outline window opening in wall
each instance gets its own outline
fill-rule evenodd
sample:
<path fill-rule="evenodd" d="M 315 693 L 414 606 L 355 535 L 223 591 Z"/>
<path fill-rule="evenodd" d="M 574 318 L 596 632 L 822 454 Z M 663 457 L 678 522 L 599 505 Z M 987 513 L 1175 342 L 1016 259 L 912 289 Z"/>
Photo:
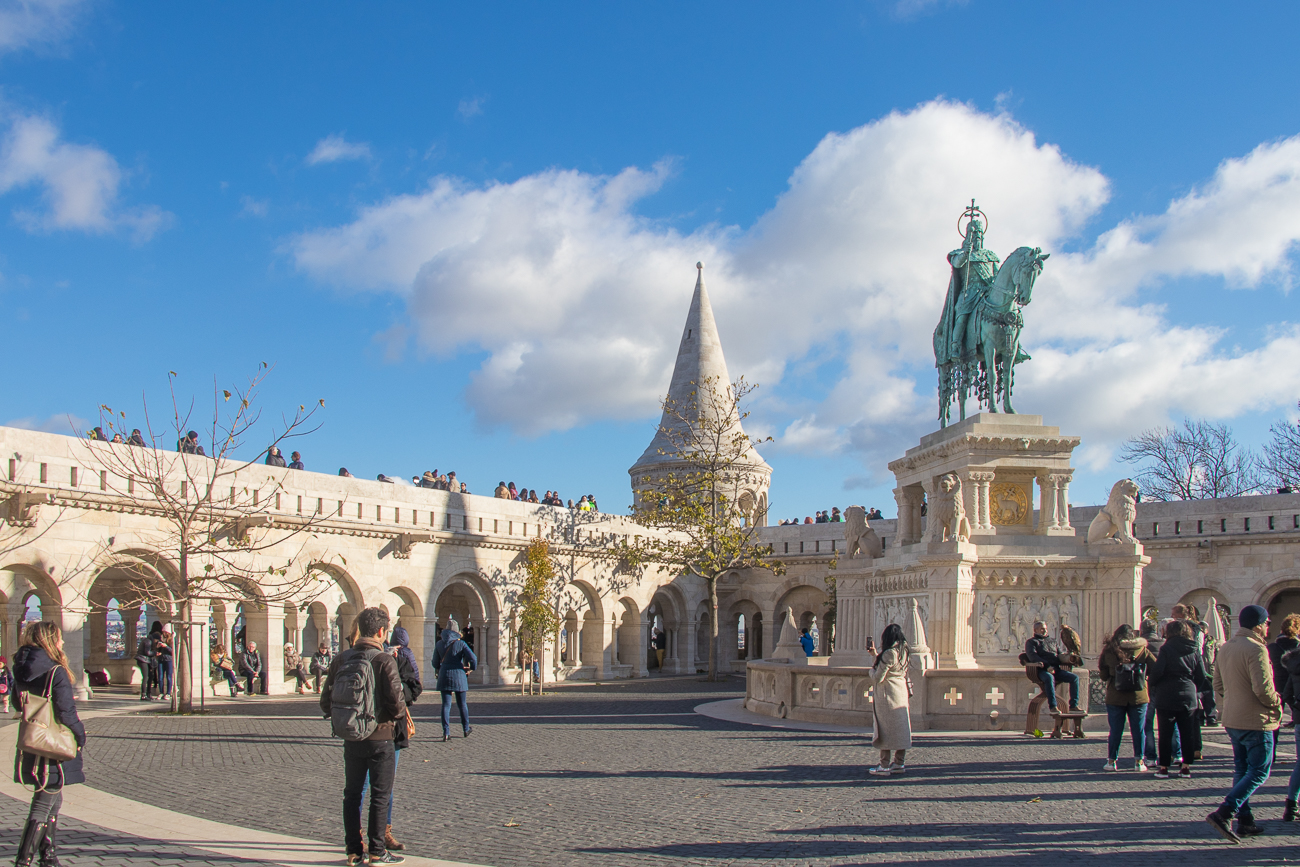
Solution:
<path fill-rule="evenodd" d="M 363 516 L 363 504 L 359 502 L 357 505 L 357 518 L 362 520 Z"/>
<path fill-rule="evenodd" d="M 1159 522 L 1153 522 L 1152 527 L 1152 536 L 1159 536 Z"/>
<path fill-rule="evenodd" d="M 831 551 L 834 552 L 836 551 L 836 544 L 837 540 L 833 539 L 831 541 Z"/>
<path fill-rule="evenodd" d="M 451 515 L 447 514 L 445 517 L 445 522 L 444 529 L 451 530 Z"/>
<path fill-rule="evenodd" d="M 70 480 L 71 486 L 75 487 L 78 486 L 78 467 L 70 467 Z"/>
<path fill-rule="evenodd" d="M 42 484 L 47 483 L 48 467 L 47 463 L 41 463 L 40 466 L 39 479 Z"/>
<path fill-rule="evenodd" d="M 1181 532 L 1180 524 L 1182 523 L 1179 521 L 1174 521 L 1174 531 L 1175 535 L 1179 535 Z"/>
<path fill-rule="evenodd" d="M 507 535 L 513 535 L 513 521 L 508 521 L 508 531 Z"/>
<path fill-rule="evenodd" d="M 259 504 L 260 492 L 258 489 L 253 489 L 253 503 L 255 507 Z"/>
<path fill-rule="evenodd" d="M 1274 520 L 1274 516 L 1269 515 L 1268 518 L 1268 528 L 1270 531 L 1275 529 Z"/>
<path fill-rule="evenodd" d="M 468 516 L 463 514 L 462 519 L 462 530 L 468 530 Z"/>
<path fill-rule="evenodd" d="M 318 498 L 316 506 L 316 514 L 323 514 L 323 498 Z"/>
<path fill-rule="evenodd" d="M 277 511 L 281 510 L 281 494 L 277 492 L 275 496 L 275 508 Z M 182 495 L 184 495 L 184 483 L 182 483 Z"/>
<path fill-rule="evenodd" d="M 302 498 L 301 494 L 297 498 L 297 514 L 301 515 L 303 510 L 302 505 Z"/>
<path fill-rule="evenodd" d="M 804 553 L 804 547 L 805 543 L 802 541 L 800 541 L 800 553 Z"/>
<path fill-rule="evenodd" d="M 1203 520 L 1197 520 L 1197 534 L 1204 534 L 1203 525 Z"/>
<path fill-rule="evenodd" d="M 483 531 L 483 523 L 484 519 L 480 517 L 478 520 L 478 531 L 481 532 Z"/>
<path fill-rule="evenodd" d="M 1244 520 L 1244 532 L 1250 532 L 1250 523 L 1251 519 L 1247 516 Z"/>
<path fill-rule="evenodd" d="M 375 512 L 375 521 L 382 521 L 382 506 L 377 504 Z"/>
<path fill-rule="evenodd" d="M 743 654 L 745 647 L 745 615 L 739 614 L 737 621 L 737 649 Z"/>
<path fill-rule="evenodd" d="M 785 542 L 784 545 L 784 553 L 789 553 L 789 542 Z"/>
<path fill-rule="evenodd" d="M 429 527 L 436 527 L 436 514 L 432 511 L 430 511 L 429 522 Z"/>
<path fill-rule="evenodd" d="M 1300 529 L 1300 515 L 1293 515 L 1293 529 Z"/>
<path fill-rule="evenodd" d="M 400 512 L 400 508 L 395 506 L 394 511 L 394 523 L 401 523 Z"/>
<path fill-rule="evenodd" d="M 119 602 L 115 598 L 108 601 L 106 608 L 106 632 L 107 654 L 110 659 L 122 659 L 126 657 L 125 636 L 125 624 L 121 615 Z"/>
<path fill-rule="evenodd" d="M 107 470 L 100 470 L 100 491 L 107 491 Z"/>
<path fill-rule="evenodd" d="M 493 534 L 499 534 L 499 519 L 494 519 L 493 524 Z"/>
<path fill-rule="evenodd" d="M 17 462 L 15 458 L 9 458 L 9 464 L 8 477 L 9 481 L 15 481 L 17 472 Z"/>
<path fill-rule="evenodd" d="M 344 503 L 340 500 L 341 501 L 337 501 L 337 515 L 341 517 L 343 511 L 343 507 Z"/>
<path fill-rule="evenodd" d="M 820 540 L 815 540 L 815 552 L 820 552 Z"/>
<path fill-rule="evenodd" d="M 1225 519 L 1221 519 L 1221 532 L 1227 533 L 1226 532 L 1226 517 Z"/>

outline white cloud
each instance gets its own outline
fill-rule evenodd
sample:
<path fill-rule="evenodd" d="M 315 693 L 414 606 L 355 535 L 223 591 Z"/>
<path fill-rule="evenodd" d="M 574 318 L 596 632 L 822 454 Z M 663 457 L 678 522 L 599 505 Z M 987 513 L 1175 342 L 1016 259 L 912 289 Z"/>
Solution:
<path fill-rule="evenodd" d="M 69 435 L 76 435 L 78 431 L 87 430 L 88 421 L 78 416 L 67 414 L 56 414 L 43 419 L 34 416 L 18 418 L 5 422 L 3 426 L 15 428 L 50 433 Z"/>
<path fill-rule="evenodd" d="M 259 200 L 247 195 L 241 197 L 241 207 L 240 216 L 248 216 L 261 218 L 267 216 L 269 209 L 269 200 Z"/>
<path fill-rule="evenodd" d="M 305 160 L 308 165 L 315 165 L 352 160 L 369 160 L 373 156 L 370 147 L 367 143 L 355 143 L 346 141 L 341 134 L 332 134 L 320 140 Z"/>
<path fill-rule="evenodd" d="M 118 208 L 117 200 L 124 174 L 114 157 L 99 147 L 63 141 L 58 128 L 48 118 L 32 115 L 19 115 L 8 118 L 9 128 L 0 143 L 0 194 L 31 186 L 40 187 L 45 208 L 20 208 L 14 212 L 15 218 L 30 231 L 73 229 L 95 232 L 107 232 L 125 228 L 138 239 L 147 239 L 170 223 L 171 215 L 154 206 L 126 209 Z"/>
<path fill-rule="evenodd" d="M 483 114 L 484 108 L 487 98 L 483 96 L 474 96 L 476 97 L 461 99 L 458 105 L 457 112 L 461 119 L 467 121 L 471 118 Z"/>
<path fill-rule="evenodd" d="M 853 451 L 874 471 L 935 424 L 931 339 L 949 277 L 945 254 L 959 243 L 955 216 L 973 195 L 991 218 L 987 244 L 1003 256 L 1024 243 L 1054 251 L 1026 312 L 1026 347 L 1036 358 L 1017 370 L 1017 405 L 1086 438 L 1085 461 L 1100 465 L 1119 441 L 1143 427 L 1185 414 L 1219 417 L 1290 405 L 1300 390 L 1300 327 L 1282 322 L 1253 345 L 1228 349 L 1213 310 L 1198 324 L 1174 324 L 1151 296 L 1166 280 L 1218 276 L 1237 288 L 1291 280 L 1293 246 L 1300 237 L 1300 138 L 1261 146 L 1247 156 L 1226 161 L 1205 186 L 1173 202 L 1163 214 L 1132 218 L 1103 233 L 1084 252 L 1060 253 L 1061 243 L 1077 236 L 1108 200 L 1109 182 L 1097 169 L 1077 164 L 1003 114 L 989 115 L 957 103 L 935 101 L 823 139 L 795 170 L 773 208 L 748 229 L 706 226 L 686 234 L 635 215 L 636 204 L 668 179 L 670 165 L 603 176 L 553 170 L 483 187 L 438 177 L 422 192 L 390 198 L 362 211 L 351 224 L 301 234 L 289 245 L 300 269 L 346 287 L 402 293 L 420 346 L 441 355 L 472 348 L 489 354 L 467 387 L 467 400 L 481 419 L 532 435 L 597 419 L 651 416 L 667 382 L 698 259 L 702 260 L 732 372 L 765 383 L 755 422 L 781 432 L 776 448 Z M 815 398 L 779 384 L 792 364 L 818 366 L 826 380 Z"/>
<path fill-rule="evenodd" d="M 0 5 L 0 52 L 17 50 L 38 44 L 55 42 L 67 36 L 88 4 L 85 0 L 4 0 Z"/>

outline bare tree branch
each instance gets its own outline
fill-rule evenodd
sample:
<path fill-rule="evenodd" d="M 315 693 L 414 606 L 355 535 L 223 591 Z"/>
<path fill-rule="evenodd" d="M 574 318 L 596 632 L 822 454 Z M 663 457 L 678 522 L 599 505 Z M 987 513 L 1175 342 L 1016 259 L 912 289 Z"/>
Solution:
<path fill-rule="evenodd" d="M 1169 427 L 1151 429 L 1126 442 L 1121 451 L 1121 460 L 1139 465 L 1140 470 L 1136 478 L 1145 493 L 1153 499 L 1163 501 L 1234 497 L 1258 491 L 1265 484 L 1259 459 L 1237 442 L 1228 426 L 1201 420 L 1185 420 L 1181 429 Z"/>

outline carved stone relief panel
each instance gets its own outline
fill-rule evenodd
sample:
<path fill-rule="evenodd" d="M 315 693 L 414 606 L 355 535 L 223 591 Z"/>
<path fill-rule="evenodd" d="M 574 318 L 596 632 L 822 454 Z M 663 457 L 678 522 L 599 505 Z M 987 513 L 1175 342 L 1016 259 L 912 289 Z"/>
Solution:
<path fill-rule="evenodd" d="M 989 507 L 991 521 L 994 526 L 1011 526 L 1024 523 L 1030 511 L 1030 496 L 1025 486 L 1016 482 L 998 481 L 991 486 Z"/>
<path fill-rule="evenodd" d="M 886 625 L 896 623 L 902 627 L 905 633 L 910 633 L 911 599 L 916 598 L 918 610 L 928 636 L 929 628 L 928 613 L 929 597 L 926 595 L 914 596 L 877 597 L 874 601 L 874 609 L 872 635 L 878 643 Z"/>
<path fill-rule="evenodd" d="M 1002 593 L 994 591 L 978 593 L 975 644 L 977 654 L 1019 654 L 1033 631 L 1032 626 L 1037 619 L 1047 623 L 1048 634 L 1055 638 L 1061 625 L 1066 624 L 1081 632 L 1081 599 L 1078 593 L 1043 595 L 1028 593 Z"/>

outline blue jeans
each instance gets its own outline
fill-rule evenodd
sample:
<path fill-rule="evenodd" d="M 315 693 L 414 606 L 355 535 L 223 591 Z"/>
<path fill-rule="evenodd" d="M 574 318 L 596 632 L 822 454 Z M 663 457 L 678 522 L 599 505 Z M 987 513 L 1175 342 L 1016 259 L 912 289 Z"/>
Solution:
<path fill-rule="evenodd" d="M 1144 757 L 1145 729 L 1144 725 L 1148 704 L 1120 706 L 1107 704 L 1109 729 L 1108 748 L 1108 757 L 1110 761 L 1117 761 L 1125 721 L 1127 718 L 1133 743 L 1135 760 Z"/>
<path fill-rule="evenodd" d="M 454 694 L 463 730 L 467 731 L 470 727 L 466 703 L 466 691 L 459 691 L 441 690 L 441 719 L 444 736 L 450 732 L 450 708 L 453 694 Z"/>
<path fill-rule="evenodd" d="M 1053 710 L 1057 710 L 1057 697 L 1055 688 L 1057 683 L 1065 683 L 1069 685 L 1070 705 L 1077 706 L 1079 701 L 1079 677 L 1072 672 L 1055 670 L 1048 668 L 1039 669 L 1038 677 L 1044 688 L 1048 697 L 1049 707 Z"/>
<path fill-rule="evenodd" d="M 1234 785 L 1222 803 L 1220 810 L 1235 814 L 1240 818 L 1253 816 L 1248 798 L 1268 779 L 1271 767 L 1273 750 L 1273 732 L 1225 728 L 1233 744 L 1234 760 Z"/>
<path fill-rule="evenodd" d="M 162 657 L 159 661 L 159 688 L 161 694 L 170 694 L 173 690 L 173 661 L 171 657 Z"/>

